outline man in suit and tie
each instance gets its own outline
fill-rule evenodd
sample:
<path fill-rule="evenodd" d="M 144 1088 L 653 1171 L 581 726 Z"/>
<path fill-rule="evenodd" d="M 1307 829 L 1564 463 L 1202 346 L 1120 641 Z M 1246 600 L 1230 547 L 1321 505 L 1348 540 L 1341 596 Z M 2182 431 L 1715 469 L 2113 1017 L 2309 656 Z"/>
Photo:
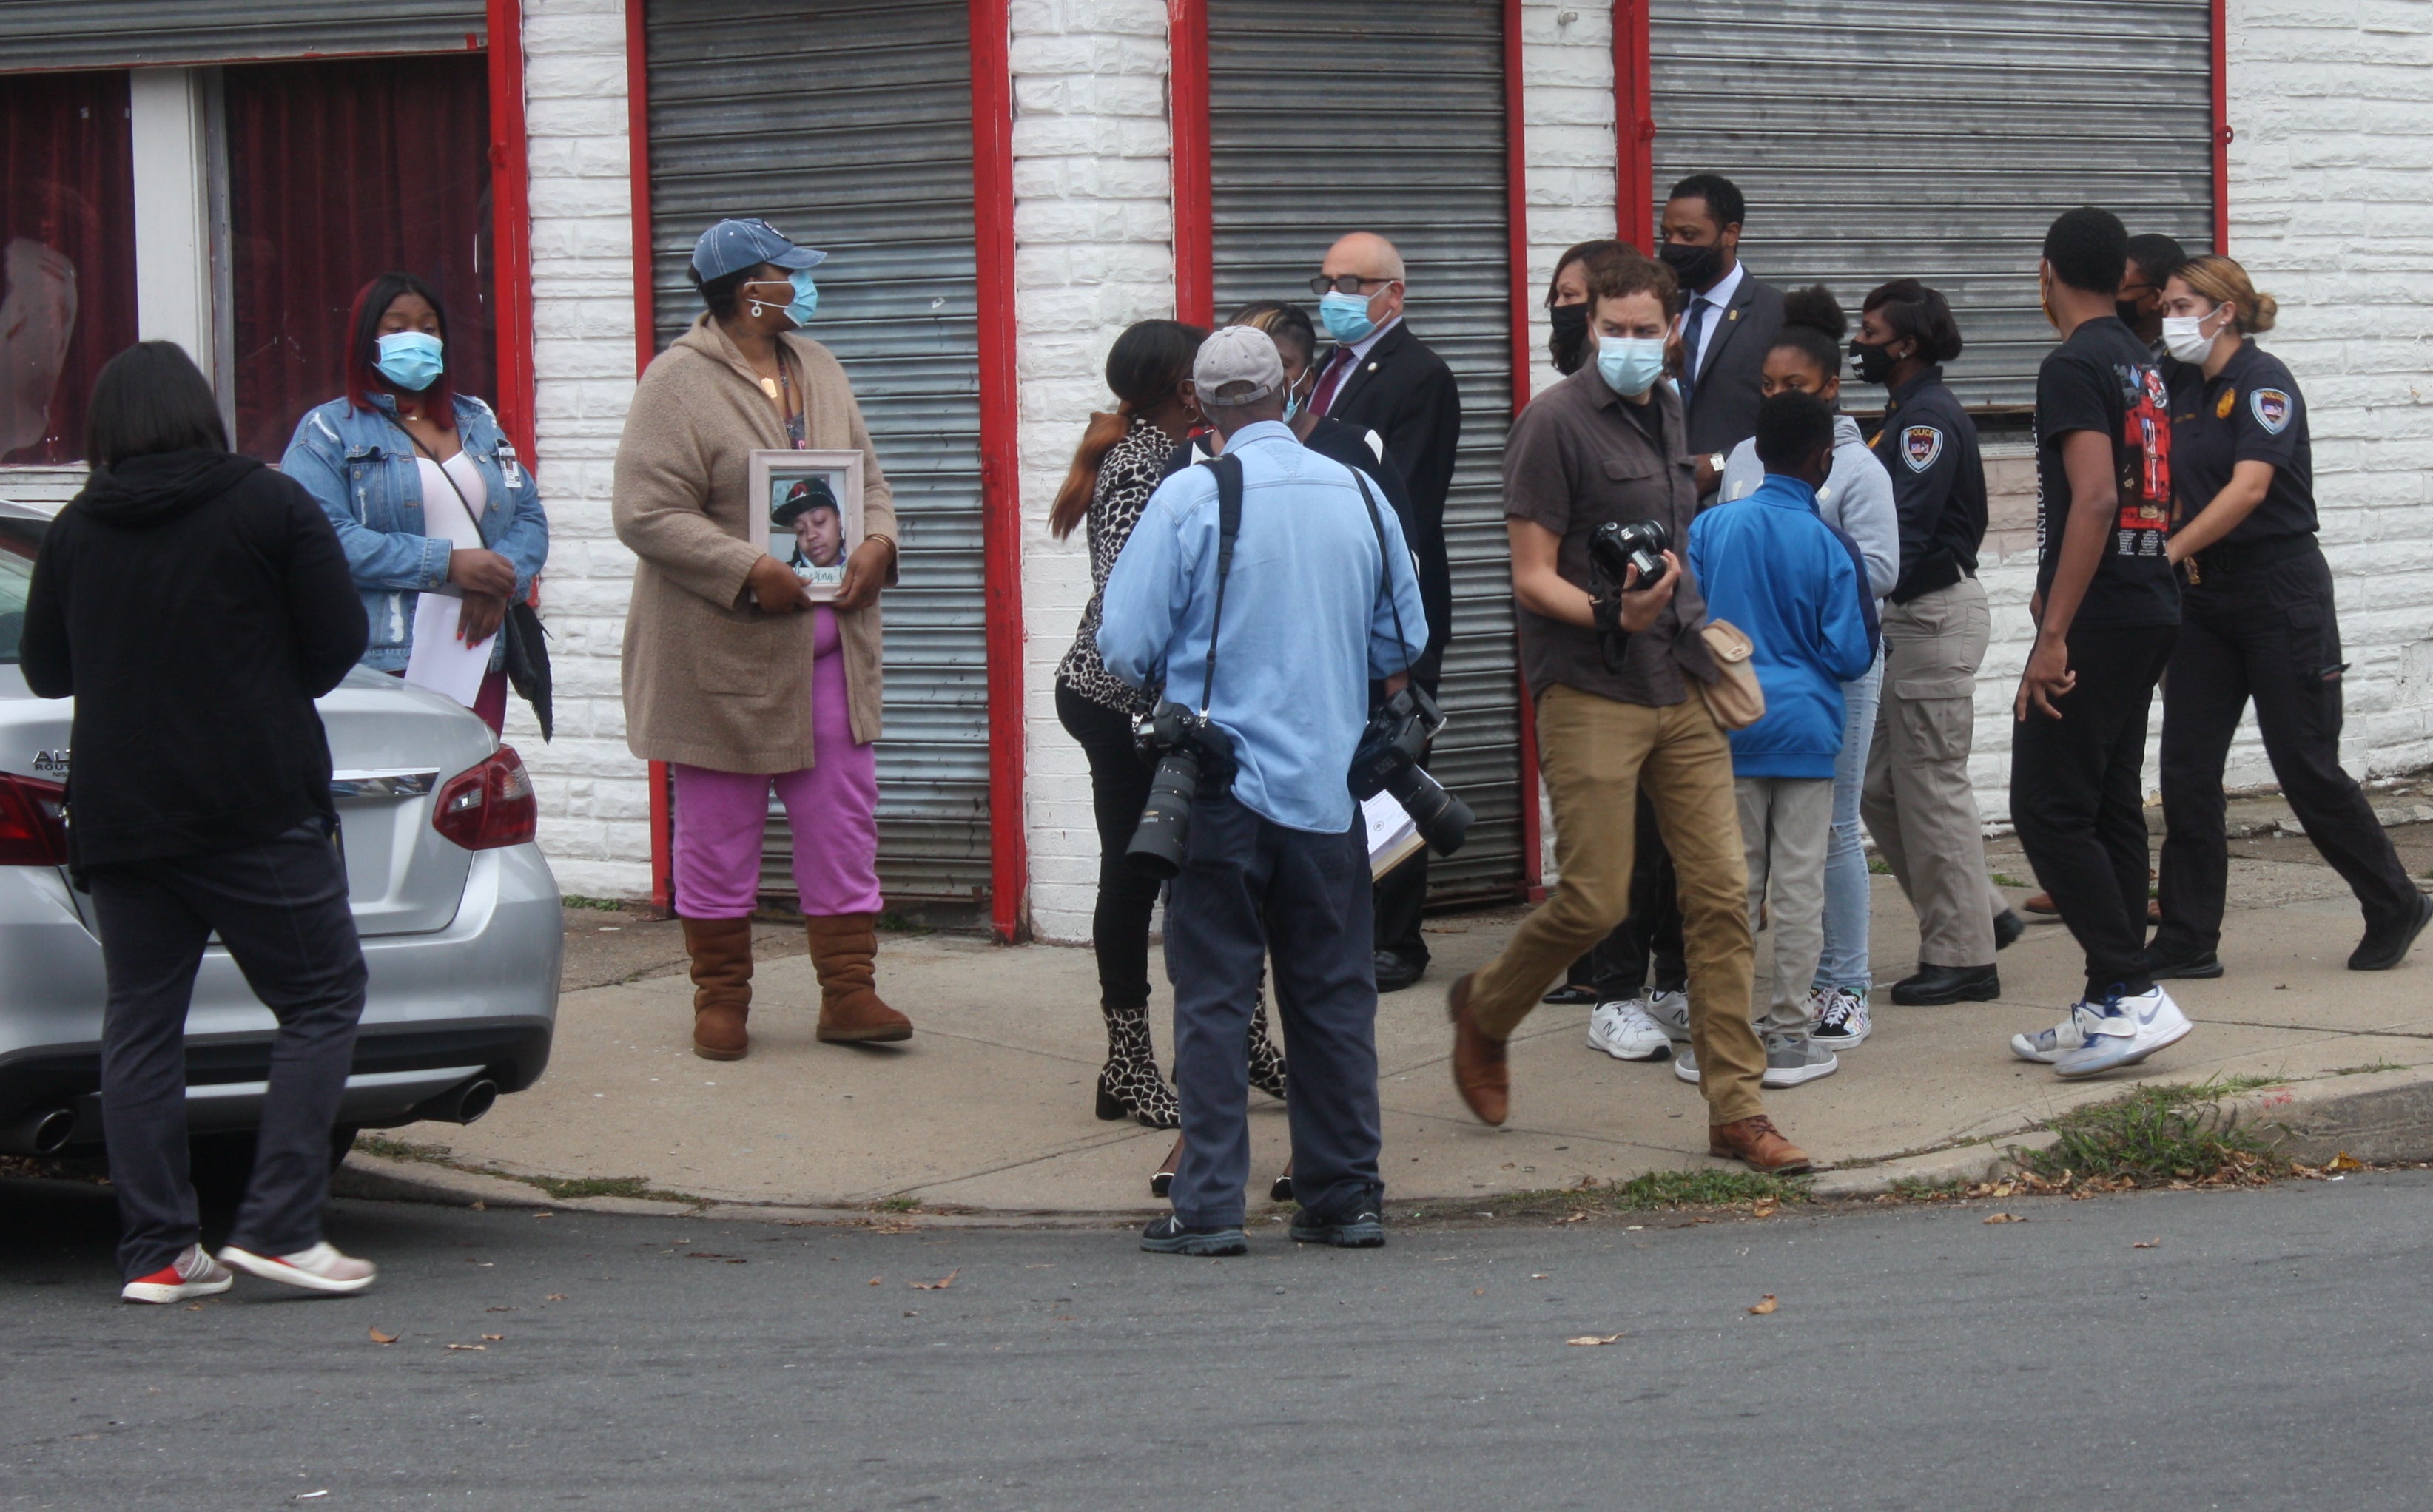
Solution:
<path fill-rule="evenodd" d="M 1353 232 L 1333 245 L 1310 286 L 1319 297 L 1319 318 L 1336 344 L 1320 372 L 1309 404 L 1314 413 L 1378 433 L 1407 484 L 1408 514 L 1402 521 L 1404 535 L 1419 563 L 1419 583 L 1430 631 L 1426 652 L 1411 671 L 1414 682 L 1436 691 L 1453 617 L 1443 517 L 1461 426 L 1460 396 L 1451 368 L 1412 332 L 1404 318 L 1405 265 L 1393 244 L 1376 233 Z M 1428 874 L 1424 848 L 1377 882 L 1375 900 L 1375 949 L 1378 991 L 1394 992 L 1418 982 L 1430 959 L 1420 926 Z"/>
<path fill-rule="evenodd" d="M 1713 503 L 1727 452 L 1754 433 L 1763 361 L 1783 318 L 1782 291 L 1755 279 L 1737 259 L 1746 204 L 1740 189 L 1721 175 L 1701 173 L 1674 184 L 1662 215 L 1659 258 L 1675 271 L 1684 292 L 1684 307 L 1676 326 L 1683 369 L 1678 386 L 1685 409 L 1690 453 L 1697 459 L 1697 484 L 1702 505 Z"/>

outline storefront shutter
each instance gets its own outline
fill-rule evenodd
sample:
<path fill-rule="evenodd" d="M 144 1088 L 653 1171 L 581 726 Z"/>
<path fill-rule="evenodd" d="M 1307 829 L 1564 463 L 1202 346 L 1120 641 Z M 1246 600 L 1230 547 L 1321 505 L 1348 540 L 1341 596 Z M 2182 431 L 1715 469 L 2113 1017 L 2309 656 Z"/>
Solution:
<path fill-rule="evenodd" d="M 1316 316 L 1308 284 L 1333 240 L 1349 230 L 1375 230 L 1397 244 L 1408 270 L 1410 326 L 1455 372 L 1464 406 L 1460 454 L 1445 515 L 1455 609 L 1440 697 L 1452 722 L 1436 748 L 1432 772 L 1475 808 L 1478 821 L 1461 853 L 1431 863 L 1432 900 L 1510 898 L 1523 879 L 1518 706 L 1508 561 L 1500 499 L 1499 464 L 1511 413 L 1511 343 L 1502 6 L 1494 0 L 1407 0 L 1391 6 L 1312 5 L 1303 0 L 1211 0 L 1207 7 L 1215 308 L 1218 318 L 1256 298 L 1288 298 Z"/>
<path fill-rule="evenodd" d="M 2210 249 L 2213 232 L 2208 0 L 1654 0 L 1650 38 L 1656 195 L 1693 171 L 1719 171 L 1742 187 L 1749 205 L 1743 254 L 1754 274 L 1782 288 L 1825 281 L 1854 316 L 1866 292 L 1894 277 L 1918 276 L 1951 298 L 1968 348 L 1948 375 L 1966 403 L 2021 414 L 2033 407 L 2034 369 L 2053 339 L 2040 311 L 2035 272 L 2042 235 L 2056 213 L 2083 203 L 2113 210 L 2134 232 L 2169 233 L 2193 252 Z M 1880 405 L 1881 390 L 1852 389 L 1853 406 Z"/>
<path fill-rule="evenodd" d="M 968 5 L 962 0 L 864 0 L 808 8 L 766 0 L 662 0 L 647 9 L 651 197 L 657 343 L 664 348 L 702 310 L 688 279 L 689 251 L 701 229 L 725 215 L 763 215 L 794 239 L 830 253 L 816 273 L 822 302 L 808 333 L 837 354 L 853 384 L 899 510 L 902 583 L 886 593 L 886 731 L 878 751 L 881 880 L 892 904 L 983 904 L 990 882 L 986 673 L 980 503 Z M 788 826 L 773 806 L 763 891 L 791 895 Z"/>
<path fill-rule="evenodd" d="M 0 0 L 0 72 L 210 63 L 322 57 L 479 50 L 486 42 L 486 10 L 483 0 L 350 0 L 339 6 L 324 0 Z"/>

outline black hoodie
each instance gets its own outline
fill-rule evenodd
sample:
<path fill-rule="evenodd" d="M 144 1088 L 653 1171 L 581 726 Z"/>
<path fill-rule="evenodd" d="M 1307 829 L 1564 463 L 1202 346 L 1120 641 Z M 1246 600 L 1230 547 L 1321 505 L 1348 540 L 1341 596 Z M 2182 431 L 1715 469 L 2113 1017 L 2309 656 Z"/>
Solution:
<path fill-rule="evenodd" d="M 69 786 L 70 854 L 79 867 L 214 853 L 268 841 L 316 813 L 331 818 L 331 757 L 314 700 L 335 686 L 365 652 L 368 624 L 337 538 L 317 502 L 298 484 L 251 458 L 192 450 L 135 457 L 94 477 L 45 534 L 33 571 L 21 646 L 21 671 L 37 696 L 76 698 Z"/>

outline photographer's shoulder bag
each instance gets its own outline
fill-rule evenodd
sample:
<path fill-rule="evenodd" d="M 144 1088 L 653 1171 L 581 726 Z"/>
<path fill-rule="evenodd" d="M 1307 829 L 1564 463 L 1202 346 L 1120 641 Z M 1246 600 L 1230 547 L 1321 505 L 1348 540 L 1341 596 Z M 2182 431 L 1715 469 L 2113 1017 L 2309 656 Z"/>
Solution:
<path fill-rule="evenodd" d="M 1720 674 L 1717 681 L 1705 688 L 1707 706 L 1719 724 L 1727 731 L 1744 728 L 1760 720 L 1765 712 L 1764 697 L 1753 665 L 1754 645 L 1746 634 L 1727 621 L 1710 620 L 1699 631 Z"/>

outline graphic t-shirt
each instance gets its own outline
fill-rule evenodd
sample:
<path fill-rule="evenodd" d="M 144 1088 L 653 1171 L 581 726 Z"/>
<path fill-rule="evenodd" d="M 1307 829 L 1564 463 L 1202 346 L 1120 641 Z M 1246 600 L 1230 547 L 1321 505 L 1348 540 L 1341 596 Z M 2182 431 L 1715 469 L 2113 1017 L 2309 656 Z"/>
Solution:
<path fill-rule="evenodd" d="M 2180 618 L 2178 580 L 2164 552 L 2172 502 L 2169 391 L 2148 348 L 2117 317 L 2108 316 L 2081 324 L 2064 344 L 2047 356 L 2039 368 L 2036 405 L 2037 467 L 2038 592 L 2049 596 L 2060 557 L 2071 500 L 2062 439 L 2072 432 L 2092 431 L 2110 437 L 2119 502 L 2095 572 L 2073 621 L 2073 628 L 2176 625 Z"/>

